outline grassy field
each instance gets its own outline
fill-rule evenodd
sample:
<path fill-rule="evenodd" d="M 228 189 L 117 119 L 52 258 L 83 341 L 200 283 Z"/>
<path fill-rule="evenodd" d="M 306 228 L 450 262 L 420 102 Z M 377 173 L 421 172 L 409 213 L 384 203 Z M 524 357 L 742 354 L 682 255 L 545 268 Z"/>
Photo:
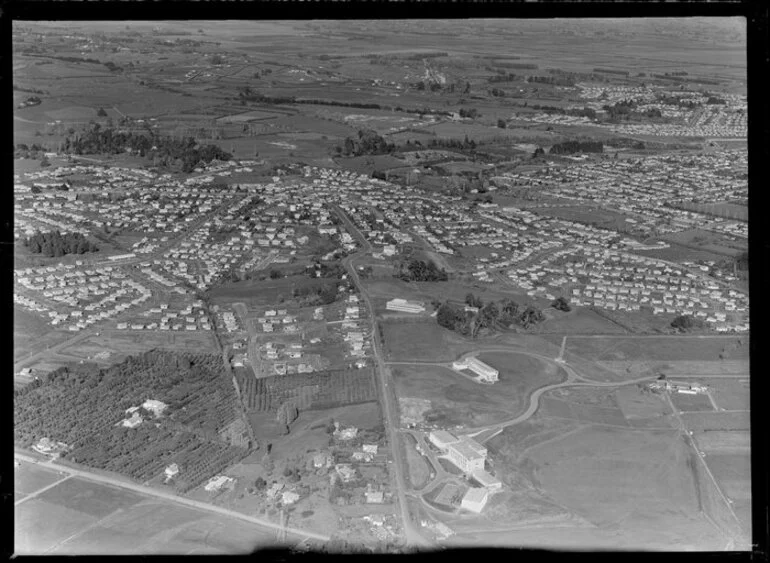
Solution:
<path fill-rule="evenodd" d="M 56 471 L 34 464 L 22 461 L 19 467 L 16 467 L 14 473 L 14 500 L 18 501 L 27 496 L 63 478 L 63 475 Z"/>
<path fill-rule="evenodd" d="M 494 423 L 514 417 L 526 407 L 528 395 L 536 388 L 562 380 L 562 374 L 553 367 L 532 358 L 515 354 L 493 355 L 490 364 L 496 367 L 500 364 L 500 380 L 491 386 L 475 383 L 447 368 L 430 366 L 392 366 L 399 395 L 428 399 L 432 402 L 431 409 L 425 413 L 425 422 L 442 426 L 475 426 Z M 499 361 L 506 357 L 505 365 Z M 481 355 L 482 361 L 487 356 Z"/>
<path fill-rule="evenodd" d="M 714 400 L 719 408 L 727 410 L 748 410 L 750 405 L 750 391 L 747 377 L 744 383 L 741 379 L 731 378 L 723 379 L 708 379 L 708 386 Z"/>
<path fill-rule="evenodd" d="M 719 355 L 725 347 L 730 347 L 732 355 L 730 359 L 748 358 L 748 346 L 734 347 L 741 337 L 729 336 L 714 338 L 702 338 L 682 336 L 672 337 L 606 337 L 608 338 L 571 336 L 567 340 L 566 350 L 595 361 L 630 360 L 653 360 L 657 362 L 689 360 L 704 361 L 720 361 Z"/>
<path fill-rule="evenodd" d="M 695 432 L 702 431 L 719 430 L 723 431 L 732 430 L 750 430 L 750 420 L 749 411 L 743 412 L 697 412 L 683 413 L 682 418 L 687 428 Z"/>
<path fill-rule="evenodd" d="M 465 349 L 470 348 L 469 344 L 465 346 L 456 342 L 456 338 L 448 331 L 437 325 L 434 320 L 432 319 L 422 322 L 378 322 L 383 337 L 388 360 L 395 361 L 451 361 Z"/>
<path fill-rule="evenodd" d="M 552 441 L 530 450 L 527 455 L 535 465 L 535 474 L 543 492 L 556 502 L 581 516 L 602 529 L 611 530 L 625 538 L 634 533 L 644 535 L 657 531 L 660 538 L 647 546 L 653 550 L 667 544 L 672 547 L 683 544 L 706 545 L 713 530 L 699 515 L 692 474 L 688 466 L 689 452 L 686 444 L 676 431 L 637 432 L 608 428 L 590 427 L 571 434 L 568 438 Z"/>
<path fill-rule="evenodd" d="M 271 544 L 273 540 L 272 534 L 254 529 L 253 525 L 224 516 L 212 515 L 168 501 L 161 501 L 130 491 L 77 478 L 72 478 L 42 493 L 39 497 L 23 502 L 15 508 L 15 550 L 16 554 L 39 554 L 46 552 L 54 554 L 148 554 L 152 553 L 183 554 L 196 552 L 223 553 L 247 553 L 257 545 Z"/>
<path fill-rule="evenodd" d="M 683 412 L 713 412 L 713 407 L 710 401 L 706 395 L 698 394 L 692 395 L 675 392 L 670 394 L 673 403 L 677 409 Z"/>

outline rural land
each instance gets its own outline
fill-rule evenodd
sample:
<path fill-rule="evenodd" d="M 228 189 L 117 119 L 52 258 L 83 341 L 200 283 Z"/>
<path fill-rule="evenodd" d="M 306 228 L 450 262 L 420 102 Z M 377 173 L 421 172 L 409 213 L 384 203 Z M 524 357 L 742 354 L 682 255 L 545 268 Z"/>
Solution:
<path fill-rule="evenodd" d="M 15 554 L 241 554 L 274 547 L 313 552 L 403 553 L 465 547 L 517 547 L 569 550 L 733 551 L 751 550 L 750 377 L 746 28 L 741 18 L 505 20 L 14 22 L 12 27 L 14 182 L 13 404 L 15 461 Z"/>

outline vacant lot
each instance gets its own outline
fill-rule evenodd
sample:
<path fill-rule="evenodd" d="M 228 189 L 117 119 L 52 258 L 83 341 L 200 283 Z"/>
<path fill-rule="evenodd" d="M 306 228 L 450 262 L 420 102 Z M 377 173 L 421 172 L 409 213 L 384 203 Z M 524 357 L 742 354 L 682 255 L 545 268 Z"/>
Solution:
<path fill-rule="evenodd" d="M 407 434 L 403 434 L 400 441 L 406 455 L 406 463 L 408 467 L 408 479 L 413 489 L 422 489 L 428 482 L 430 470 L 429 465 L 425 458 L 415 449 L 416 442 L 413 436 Z"/>
<path fill-rule="evenodd" d="M 615 395 L 619 406 L 627 420 L 644 419 L 663 416 L 671 414 L 671 410 L 662 395 L 655 394 L 648 392 L 644 392 L 639 388 L 635 386 L 626 386 L 616 391 Z"/>
<path fill-rule="evenodd" d="M 707 383 L 710 392 L 715 402 L 720 409 L 731 410 L 748 410 L 750 405 L 750 392 L 749 379 L 737 378 L 728 378 L 722 379 L 710 378 L 707 380 L 701 380 Z"/>
<path fill-rule="evenodd" d="M 750 433 L 747 431 L 708 431 L 695 434 L 695 438 L 700 449 L 708 453 L 712 452 L 738 452 L 747 453 L 750 448 Z"/>
<path fill-rule="evenodd" d="M 435 320 L 431 319 L 423 322 L 386 322 L 382 321 L 378 323 L 383 337 L 387 356 L 389 361 L 452 361 L 461 352 L 455 345 L 456 340 L 450 332 L 436 324 Z"/>
<path fill-rule="evenodd" d="M 622 426 L 629 426 L 622 412 L 619 408 L 610 408 L 574 403 L 550 397 L 546 397 L 541 400 L 542 415 L 545 416 L 589 422 L 605 425 Z"/>
<path fill-rule="evenodd" d="M 517 353 L 494 355 L 494 367 L 500 366 L 500 380 L 492 385 L 476 383 L 450 369 L 436 366 L 392 366 L 399 395 L 430 399 L 433 407 L 424 414 L 427 423 L 442 426 L 475 426 L 494 423 L 514 417 L 526 407 L 529 395 L 534 389 L 562 380 L 562 374 L 556 368 L 538 360 Z M 487 355 L 481 355 L 482 361 Z"/>

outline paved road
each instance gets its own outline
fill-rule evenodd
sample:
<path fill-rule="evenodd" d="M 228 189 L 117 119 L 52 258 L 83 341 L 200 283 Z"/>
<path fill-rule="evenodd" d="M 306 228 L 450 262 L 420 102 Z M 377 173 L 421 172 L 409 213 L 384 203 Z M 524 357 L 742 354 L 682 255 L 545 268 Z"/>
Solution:
<path fill-rule="evenodd" d="M 371 327 L 373 356 L 375 360 L 380 388 L 381 401 L 384 420 L 393 457 L 392 471 L 395 482 L 394 488 L 398 499 L 404 533 L 407 545 L 429 547 L 433 545 L 414 529 L 409 513 L 405 492 L 407 488 L 403 474 L 404 463 L 398 442 L 398 416 L 395 403 L 392 399 L 393 384 L 389 381 L 388 372 L 382 359 L 373 307 L 370 298 L 361 283 L 353 262 L 357 258 L 361 257 L 365 253 L 359 252 L 344 259 L 343 264 L 350 274 L 350 279 L 358 289 L 365 304 L 370 312 L 369 316 Z M 355 227 L 341 210 L 337 210 L 339 215 L 356 231 Z"/>
<path fill-rule="evenodd" d="M 217 506 L 179 496 L 174 494 L 103 475 L 81 470 L 58 464 L 52 460 L 41 462 L 34 458 L 15 452 L 15 457 L 24 461 L 35 463 L 62 472 L 68 473 L 70 477 L 74 476 L 95 482 L 115 486 L 142 494 L 156 497 L 182 504 L 208 512 L 236 518 L 279 532 L 284 531 L 303 540 L 309 538 L 325 541 L 330 540 L 329 536 L 288 527 L 252 516 Z M 33 497 L 31 496 L 15 504 L 19 504 Z"/>

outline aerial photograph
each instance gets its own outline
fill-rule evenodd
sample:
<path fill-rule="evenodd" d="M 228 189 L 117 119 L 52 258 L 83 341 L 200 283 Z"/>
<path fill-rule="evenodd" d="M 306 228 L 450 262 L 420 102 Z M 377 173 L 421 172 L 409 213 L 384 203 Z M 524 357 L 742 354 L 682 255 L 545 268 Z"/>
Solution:
<path fill-rule="evenodd" d="M 569 551 L 746 551 L 752 549 L 748 261 L 747 24 L 741 17 L 650 18 L 134 21 L 17 21 L 12 22 L 14 554 L 21 555 L 249 554 L 275 548 L 294 553 L 425 553 L 461 548 L 506 548 Z"/>

